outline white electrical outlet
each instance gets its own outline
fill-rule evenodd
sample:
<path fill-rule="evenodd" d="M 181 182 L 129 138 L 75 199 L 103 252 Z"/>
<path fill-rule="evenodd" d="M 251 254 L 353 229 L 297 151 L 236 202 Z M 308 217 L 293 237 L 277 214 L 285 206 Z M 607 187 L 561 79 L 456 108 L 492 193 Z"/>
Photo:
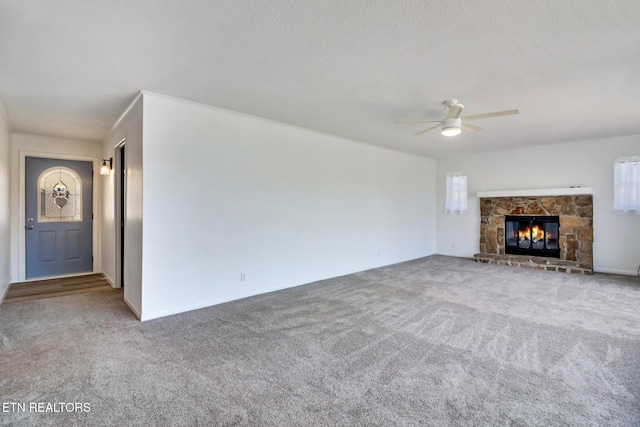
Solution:
<path fill-rule="evenodd" d="M 246 277 L 245 273 L 240 273 L 240 282 L 244 282 L 246 281 Z"/>

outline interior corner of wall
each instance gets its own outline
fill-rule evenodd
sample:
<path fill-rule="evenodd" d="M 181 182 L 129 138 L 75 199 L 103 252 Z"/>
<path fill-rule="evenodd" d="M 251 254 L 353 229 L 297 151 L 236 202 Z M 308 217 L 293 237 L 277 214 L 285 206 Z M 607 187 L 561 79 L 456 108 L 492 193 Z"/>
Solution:
<path fill-rule="evenodd" d="M 116 288 L 115 282 L 105 271 L 101 271 L 101 273 L 107 282 L 114 288 Z"/>

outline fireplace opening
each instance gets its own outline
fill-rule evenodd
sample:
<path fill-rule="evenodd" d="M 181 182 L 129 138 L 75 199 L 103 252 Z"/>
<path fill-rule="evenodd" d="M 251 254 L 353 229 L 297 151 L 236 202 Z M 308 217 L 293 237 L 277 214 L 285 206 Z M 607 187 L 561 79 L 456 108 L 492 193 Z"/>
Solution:
<path fill-rule="evenodd" d="M 560 258 L 559 235 L 559 216 L 505 216 L 505 254 L 511 254 L 544 256 Z"/>

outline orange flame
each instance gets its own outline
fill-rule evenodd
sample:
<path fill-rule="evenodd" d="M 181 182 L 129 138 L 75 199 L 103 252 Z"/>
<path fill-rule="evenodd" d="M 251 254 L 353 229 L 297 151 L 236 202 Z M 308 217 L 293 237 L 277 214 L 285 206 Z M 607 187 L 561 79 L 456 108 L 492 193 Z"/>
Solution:
<path fill-rule="evenodd" d="M 531 229 L 528 227 L 519 230 L 519 236 L 520 240 L 529 240 L 530 234 L 534 242 L 543 239 L 544 233 L 542 229 L 538 225 L 534 225 Z"/>

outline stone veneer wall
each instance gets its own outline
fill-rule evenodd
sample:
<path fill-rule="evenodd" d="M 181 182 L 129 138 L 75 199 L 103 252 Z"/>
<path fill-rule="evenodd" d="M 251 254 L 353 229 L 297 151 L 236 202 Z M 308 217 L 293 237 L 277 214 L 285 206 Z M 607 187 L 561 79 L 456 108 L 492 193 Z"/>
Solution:
<path fill-rule="evenodd" d="M 574 196 L 518 197 L 481 198 L 480 203 L 481 216 L 480 247 L 481 253 L 474 256 L 478 261 L 507 265 L 531 266 L 536 268 L 577 273 L 589 274 L 593 272 L 593 197 L 589 195 L 576 195 Z M 559 238 L 560 254 L 560 259 L 544 257 L 506 255 L 505 251 L 504 220 L 505 215 L 557 215 L 560 219 L 560 234 Z M 529 262 L 523 262 L 526 257 Z"/>

